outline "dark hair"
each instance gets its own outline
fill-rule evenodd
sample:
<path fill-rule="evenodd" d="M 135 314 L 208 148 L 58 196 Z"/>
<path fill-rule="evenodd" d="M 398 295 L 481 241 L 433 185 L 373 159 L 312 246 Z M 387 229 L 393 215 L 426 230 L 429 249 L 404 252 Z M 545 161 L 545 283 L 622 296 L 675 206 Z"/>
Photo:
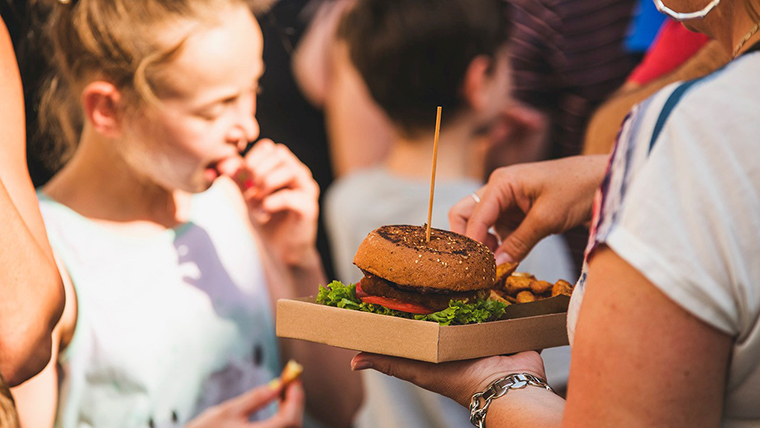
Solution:
<path fill-rule="evenodd" d="M 405 134 L 413 134 L 422 127 L 429 127 L 434 121 L 436 106 L 440 105 L 448 116 L 458 113 L 464 105 L 462 87 L 466 71 L 472 60 L 479 55 L 494 57 L 507 40 L 509 27 L 504 0 L 358 0 L 357 4 L 343 17 L 338 31 L 339 37 L 347 41 L 350 59 L 363 78 L 372 96 L 391 119 Z"/>

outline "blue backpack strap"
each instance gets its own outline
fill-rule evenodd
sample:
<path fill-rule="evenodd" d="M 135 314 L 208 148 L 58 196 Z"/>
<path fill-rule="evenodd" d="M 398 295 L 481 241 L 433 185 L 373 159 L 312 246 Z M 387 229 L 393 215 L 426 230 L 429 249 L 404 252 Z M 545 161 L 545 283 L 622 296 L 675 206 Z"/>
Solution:
<path fill-rule="evenodd" d="M 683 83 L 673 91 L 665 103 L 661 111 L 654 128 L 649 145 L 649 152 L 651 153 L 655 143 L 659 136 L 668 118 L 678 103 L 689 88 L 702 79 L 697 79 L 689 81 Z"/>

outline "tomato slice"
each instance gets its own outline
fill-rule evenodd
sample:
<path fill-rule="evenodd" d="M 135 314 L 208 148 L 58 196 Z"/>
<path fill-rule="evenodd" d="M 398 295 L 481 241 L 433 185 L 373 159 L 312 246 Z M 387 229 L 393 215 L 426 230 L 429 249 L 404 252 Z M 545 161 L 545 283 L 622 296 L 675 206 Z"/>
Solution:
<path fill-rule="evenodd" d="M 436 312 L 422 305 L 406 302 L 391 298 L 369 295 L 361 289 L 361 280 L 356 286 L 356 295 L 363 303 L 377 304 L 386 307 L 386 308 L 414 314 L 420 314 L 424 315 Z"/>
<path fill-rule="evenodd" d="M 362 290 L 361 285 L 362 280 L 358 281 L 355 288 L 356 292 L 356 297 L 360 299 L 363 297 L 364 297 L 368 296 L 368 294 Z"/>

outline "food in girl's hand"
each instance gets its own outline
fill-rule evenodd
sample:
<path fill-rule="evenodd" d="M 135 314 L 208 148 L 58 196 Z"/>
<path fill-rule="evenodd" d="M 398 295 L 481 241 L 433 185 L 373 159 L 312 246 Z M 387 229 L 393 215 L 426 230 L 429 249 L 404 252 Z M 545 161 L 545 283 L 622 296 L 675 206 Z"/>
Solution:
<path fill-rule="evenodd" d="M 281 381 L 284 387 L 285 386 L 299 378 L 303 371 L 303 366 L 302 366 L 294 360 L 289 360 L 282 372 L 280 378 Z"/>
<path fill-rule="evenodd" d="M 288 362 L 282 371 L 280 377 L 273 380 L 269 384 L 272 389 L 276 389 L 282 387 L 284 391 L 284 389 L 292 382 L 299 378 L 303 371 L 303 366 L 298 363 L 294 360 L 289 360 Z"/>

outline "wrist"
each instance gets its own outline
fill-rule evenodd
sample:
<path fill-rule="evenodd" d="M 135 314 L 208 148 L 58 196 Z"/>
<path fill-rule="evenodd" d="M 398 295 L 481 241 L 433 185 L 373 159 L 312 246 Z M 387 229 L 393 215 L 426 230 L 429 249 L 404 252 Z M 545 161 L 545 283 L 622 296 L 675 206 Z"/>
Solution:
<path fill-rule="evenodd" d="M 554 394 L 554 391 L 543 378 L 533 373 L 525 372 L 513 373 L 500 377 L 493 381 L 485 388 L 482 391 L 474 393 L 469 404 L 470 416 L 470 422 L 475 426 L 479 428 L 485 428 L 488 411 L 494 400 L 498 399 L 516 390 L 521 390 L 529 387 L 542 389 Z"/>

